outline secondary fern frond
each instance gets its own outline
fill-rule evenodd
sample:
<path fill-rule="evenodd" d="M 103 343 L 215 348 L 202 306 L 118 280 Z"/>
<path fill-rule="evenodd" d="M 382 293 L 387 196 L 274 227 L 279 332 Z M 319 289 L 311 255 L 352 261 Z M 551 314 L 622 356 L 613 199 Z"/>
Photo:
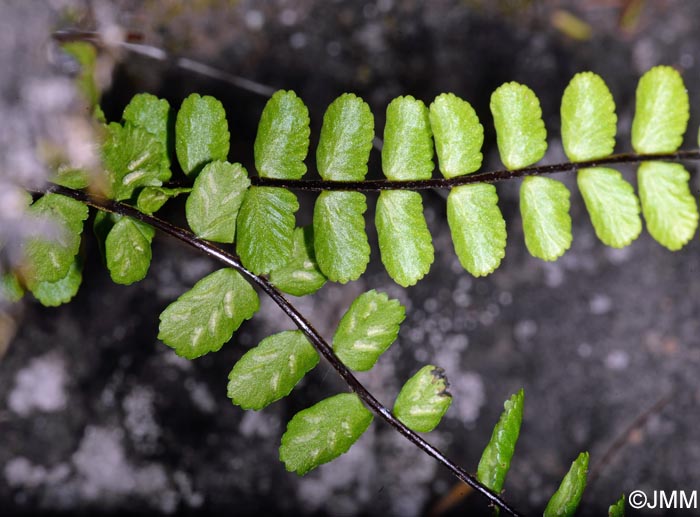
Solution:
<path fill-rule="evenodd" d="M 315 291 L 327 280 L 344 283 L 361 277 L 370 259 L 370 247 L 365 228 L 366 196 L 361 192 L 323 191 L 316 200 L 313 223 L 302 246 L 295 244 L 297 197 L 290 189 L 274 186 L 252 186 L 243 165 L 227 163 L 230 135 L 223 106 L 213 97 L 190 95 L 177 112 L 174 135 L 167 130 L 174 115 L 167 102 L 147 94 L 136 95 L 123 112 L 123 124 L 109 123 L 102 149 L 106 173 L 99 186 L 112 200 L 137 200 L 137 206 L 146 213 L 155 213 L 171 197 L 188 194 L 186 215 L 189 225 L 200 238 L 234 244 L 243 264 L 256 274 L 270 274 L 282 288 L 299 295 Z M 608 246 L 625 247 L 641 234 L 641 210 L 652 238 L 671 250 L 680 249 L 695 235 L 699 209 L 688 185 L 688 173 L 681 165 L 651 160 L 640 165 L 638 175 L 641 204 L 632 187 L 615 168 L 587 166 L 579 170 L 577 182 L 597 236 Z M 453 94 L 440 94 L 429 106 L 410 96 L 396 98 L 388 105 L 381 166 L 390 183 L 430 181 L 436 156 L 440 173 L 449 181 L 477 171 L 481 167 L 484 130 L 471 104 Z M 389 275 L 401 286 L 411 286 L 428 273 L 435 256 L 420 193 L 386 189 L 378 196 L 375 217 L 381 259 Z M 492 273 L 504 259 L 507 234 L 494 185 L 473 183 L 454 187 L 447 198 L 447 219 L 456 253 L 462 266 L 475 277 Z M 561 108 L 563 150 L 574 163 L 608 158 L 614 150 L 617 121 L 614 100 L 604 81 L 592 72 L 577 73 L 564 91 Z M 374 134 L 374 119 L 368 105 L 356 95 L 342 94 L 327 108 L 315 157 L 322 180 L 360 184 L 364 179 Z M 308 109 L 295 93 L 282 90 L 273 95 L 263 111 L 255 144 L 255 164 L 259 178 L 297 181 L 305 174 L 310 132 Z M 681 77 L 673 68 L 655 66 L 640 79 L 631 142 L 639 153 L 668 153 L 677 150 L 687 126 L 689 100 Z M 546 133 L 537 96 L 527 86 L 508 82 L 492 93 L 491 106 L 501 160 L 510 170 L 526 167 L 542 159 L 547 147 Z M 525 243 L 532 256 L 554 261 L 571 246 L 570 191 L 560 182 L 550 178 L 527 176 L 521 186 L 520 205 Z M 111 275 L 122 284 L 143 279 L 150 263 L 150 239 L 147 233 L 128 231 L 139 227 L 133 223 L 101 218 L 101 244 Z M 60 257 L 58 271 L 39 270 L 36 281 L 56 282 L 66 275 L 77 246 L 74 241 L 70 250 L 62 251 L 59 243 L 41 252 Z M 195 181 L 193 187 L 168 188 L 161 184 L 170 178 L 173 146 L 181 169 Z M 54 180 L 73 189 L 86 186 L 86 176 L 79 171 L 59 171 Z M 117 270 L 123 252 L 135 266 L 128 274 Z M 28 264 L 39 260 L 31 244 L 28 249 Z M 290 282 L 292 273 L 299 279 L 308 276 L 309 284 Z"/>
<path fill-rule="evenodd" d="M 203 239 L 234 243 L 244 265 L 257 274 L 270 274 L 285 269 L 294 252 L 296 196 L 285 187 L 251 186 L 241 165 L 213 165 L 227 156 L 229 132 L 224 112 L 215 99 L 193 95 L 184 101 L 177 116 L 176 138 L 179 163 L 185 172 L 197 178 L 187 203 L 189 225 Z M 696 203 L 687 186 L 687 174 L 680 165 L 648 161 L 639 167 L 640 203 L 632 187 L 617 170 L 606 167 L 584 167 L 578 173 L 578 184 L 597 236 L 607 245 L 623 248 L 637 238 L 641 231 L 640 209 L 652 236 L 668 249 L 680 249 L 695 234 L 698 217 Z M 471 104 L 453 94 L 440 94 L 427 109 L 424 103 L 410 96 L 396 98 L 388 105 L 381 166 L 389 182 L 421 182 L 432 178 L 435 152 L 440 173 L 449 180 L 478 171 L 482 163 L 483 128 Z M 163 130 L 170 114 L 168 105 L 150 96 L 139 96 L 124 110 L 125 125 L 112 124 L 104 152 L 111 180 L 111 197 L 124 200 L 140 188 L 145 198 L 139 205 L 152 209 L 180 191 L 166 192 L 160 184 L 170 171 L 160 154 L 169 145 Z M 319 194 L 314 209 L 311 268 L 329 280 L 344 283 L 361 277 L 369 262 L 370 248 L 365 229 L 366 196 L 361 192 L 330 191 Z M 495 186 L 478 183 L 454 187 L 447 198 L 447 218 L 456 254 L 464 268 L 475 277 L 492 273 L 504 258 L 507 236 Z M 375 217 L 381 259 L 389 275 L 401 286 L 411 286 L 428 273 L 435 256 L 420 193 L 386 190 L 378 196 Z M 617 122 L 614 99 L 604 81 L 592 71 L 577 74 L 566 88 L 561 102 L 562 142 L 566 154 L 574 163 L 605 159 L 614 151 Z M 367 104 L 353 94 L 339 96 L 326 110 L 316 155 L 317 168 L 323 180 L 356 184 L 364 180 L 374 135 L 374 119 Z M 269 100 L 262 115 L 255 145 L 255 165 L 260 178 L 298 180 L 307 173 L 305 161 L 309 143 L 309 116 L 305 105 L 293 92 L 281 90 Z M 687 125 L 688 100 L 681 77 L 670 67 L 656 67 L 641 77 L 631 141 L 639 153 L 675 152 Z M 540 161 L 547 148 L 546 133 L 538 98 L 526 85 L 505 83 L 492 94 L 491 105 L 501 159 L 508 169 L 519 169 Z M 569 191 L 561 182 L 550 178 L 528 176 L 521 186 L 520 205 L 525 243 L 532 256 L 554 261 L 568 250 L 572 242 Z M 137 134 L 146 138 L 136 149 L 121 156 L 113 139 L 133 147 Z M 227 167 L 237 171 L 235 177 L 209 167 Z M 290 288 L 303 294 L 308 288 Z"/>

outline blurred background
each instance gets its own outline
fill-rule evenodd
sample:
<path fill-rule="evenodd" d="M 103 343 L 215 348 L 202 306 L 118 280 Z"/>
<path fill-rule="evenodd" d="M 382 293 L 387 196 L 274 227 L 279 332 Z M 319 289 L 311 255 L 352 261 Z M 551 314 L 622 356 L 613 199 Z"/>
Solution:
<path fill-rule="evenodd" d="M 97 70 L 107 120 L 118 120 L 131 95 L 148 90 L 176 106 L 191 92 L 217 96 L 227 109 L 232 141 L 229 159 L 251 167 L 256 126 L 269 88 L 293 89 L 310 107 L 313 155 L 325 106 L 344 91 L 356 92 L 371 105 L 380 137 L 387 103 L 396 95 L 411 94 L 429 103 L 440 92 L 451 91 L 472 103 L 486 128 L 485 168 L 500 168 L 488 104 L 491 92 L 506 80 L 527 83 L 539 96 L 551 144 L 543 163 L 565 162 L 559 138 L 559 103 L 566 84 L 577 71 L 591 70 L 603 76 L 616 99 L 619 121 L 617 152 L 628 151 L 637 79 L 657 63 L 675 66 L 685 78 L 691 101 L 691 118 L 684 148 L 696 147 L 699 116 L 700 2 L 689 0 L 530 0 L 343 0 L 197 0 L 193 1 L 5 0 L 0 5 L 0 239 L 8 250 L 27 230 L 9 194 L 19 184 L 38 184 L 47 176 L 43 150 L 48 142 L 79 163 L 93 161 L 92 134 L 72 84 L 78 66 L 55 46 L 50 34 L 65 29 L 97 31 L 101 42 Z M 188 363 L 156 339 L 159 312 L 216 265 L 167 237 L 157 236 L 149 277 L 132 287 L 112 284 L 93 238 L 84 239 L 84 286 L 71 304 L 49 310 L 30 299 L 0 309 L 0 515 L 138 514 L 439 515 L 487 514 L 485 503 L 384 424 L 377 421 L 345 456 L 301 478 L 286 472 L 276 455 L 285 424 L 295 412 L 345 388 L 322 362 L 288 398 L 260 412 L 243 412 L 226 398 L 227 375 L 236 360 L 263 337 L 292 326 L 269 300 L 220 352 Z M 572 189 L 573 247 L 561 260 L 550 264 L 530 257 L 524 245 L 518 206 L 519 180 L 498 186 L 510 240 L 502 267 L 488 277 L 475 280 L 460 268 L 451 244 L 443 196 L 431 191 L 423 195 L 437 254 L 431 273 L 415 287 L 402 290 L 389 279 L 380 263 L 373 224 L 367 224 L 374 257 L 365 276 L 347 285 L 327 285 L 314 296 L 294 301 L 328 339 L 353 298 L 370 287 L 387 292 L 407 305 L 407 317 L 397 341 L 371 372 L 357 375 L 381 401 L 390 405 L 404 381 L 426 362 L 445 368 L 455 399 L 442 424 L 427 438 L 472 473 L 507 397 L 524 386 L 527 399 L 523 424 L 504 497 L 524 513 L 540 513 L 579 450 L 591 452 L 591 478 L 579 515 L 602 515 L 623 491 L 696 489 L 700 473 L 698 425 L 700 342 L 700 246 L 696 239 L 678 254 L 666 251 L 645 233 L 628 248 L 614 251 L 597 241 L 572 174 L 558 176 Z M 310 223 L 314 196 L 301 196 L 300 224 Z M 184 225 L 182 203 L 172 201 L 164 216 Z M 372 151 L 370 177 L 380 177 L 379 153 Z M 689 163 L 692 191 L 698 192 L 696 165 Z M 370 193 L 367 220 L 372 221 L 376 196 Z M 634 185 L 634 166 L 621 171 Z M 226 73 L 260 83 L 246 85 Z"/>

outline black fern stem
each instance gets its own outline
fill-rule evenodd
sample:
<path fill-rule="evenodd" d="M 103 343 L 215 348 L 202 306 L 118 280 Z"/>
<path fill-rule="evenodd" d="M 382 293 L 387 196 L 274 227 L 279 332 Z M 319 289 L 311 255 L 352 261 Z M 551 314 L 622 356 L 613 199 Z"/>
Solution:
<path fill-rule="evenodd" d="M 445 466 L 452 474 L 481 494 L 508 514 L 516 517 L 521 515 L 498 495 L 494 493 L 461 467 L 447 457 L 439 450 L 406 426 L 372 395 L 335 354 L 332 348 L 312 325 L 284 295 L 264 277 L 256 275 L 245 268 L 237 257 L 206 241 L 197 238 L 193 233 L 156 217 L 148 215 L 129 205 L 92 195 L 84 191 L 71 189 L 50 183 L 46 188 L 33 190 L 36 194 L 55 193 L 69 197 L 99 210 L 134 218 L 159 230 L 199 250 L 223 264 L 236 270 L 252 284 L 257 286 L 271 298 L 305 335 L 318 352 L 326 359 L 346 383 L 373 412 L 416 446 Z"/>
<path fill-rule="evenodd" d="M 607 157 L 593 160 L 534 166 L 515 170 L 508 170 L 486 171 L 447 179 L 443 178 L 436 178 L 424 180 L 394 181 L 382 179 L 345 182 L 320 180 L 292 180 L 255 177 L 251 177 L 251 183 L 256 186 L 281 187 L 294 190 L 313 191 L 367 191 L 400 190 L 450 189 L 458 186 L 476 183 L 493 183 L 521 177 L 537 175 L 545 175 L 572 171 L 585 168 L 610 166 L 618 164 L 633 163 L 652 160 L 663 161 L 679 161 L 700 160 L 700 149 L 683 150 L 672 153 L 642 154 L 630 153 L 611 155 Z"/>

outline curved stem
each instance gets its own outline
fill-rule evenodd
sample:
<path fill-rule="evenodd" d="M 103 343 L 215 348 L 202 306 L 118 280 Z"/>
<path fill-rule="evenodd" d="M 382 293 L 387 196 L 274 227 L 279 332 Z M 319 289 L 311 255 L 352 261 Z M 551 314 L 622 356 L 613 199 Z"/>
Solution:
<path fill-rule="evenodd" d="M 161 219 L 144 213 L 133 207 L 119 202 L 112 201 L 80 191 L 52 184 L 41 190 L 33 191 L 41 194 L 50 192 L 66 196 L 84 203 L 99 210 L 134 218 L 151 226 L 201 251 L 223 264 L 236 270 L 252 284 L 257 286 L 271 298 L 306 336 L 315 348 L 331 365 L 346 383 L 371 410 L 411 442 L 443 465 L 455 476 L 483 495 L 493 504 L 513 516 L 521 515 L 499 496 L 491 491 L 473 476 L 447 457 L 443 453 L 405 425 L 372 395 L 335 354 L 332 348 L 306 318 L 284 296 L 279 290 L 264 277 L 256 275 L 244 267 L 236 256 L 206 241 L 200 239 L 190 232 Z"/>
<path fill-rule="evenodd" d="M 369 180 L 346 182 L 319 180 L 291 180 L 256 177 L 251 178 L 252 185 L 259 186 L 280 187 L 294 190 L 313 191 L 337 190 L 346 191 L 416 190 L 431 189 L 450 189 L 458 186 L 476 183 L 493 183 L 525 176 L 544 175 L 573 171 L 579 169 L 594 167 L 600 167 L 653 160 L 668 161 L 700 160 L 700 150 L 683 150 L 672 153 L 643 154 L 629 153 L 611 155 L 607 157 L 593 160 L 534 166 L 515 170 L 507 170 L 487 171 L 451 178 L 438 178 L 423 180 L 400 181 L 382 180 Z"/>

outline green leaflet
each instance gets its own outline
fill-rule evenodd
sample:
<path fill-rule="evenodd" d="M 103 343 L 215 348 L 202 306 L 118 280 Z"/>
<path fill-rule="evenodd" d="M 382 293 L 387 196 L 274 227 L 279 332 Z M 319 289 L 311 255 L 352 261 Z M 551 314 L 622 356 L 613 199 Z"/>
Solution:
<path fill-rule="evenodd" d="M 422 101 L 416 99 L 411 96 L 394 98 L 387 107 L 382 154 L 382 167 L 386 177 L 395 181 L 415 179 L 429 179 L 432 175 L 434 164 L 432 160 L 433 154 L 433 142 L 428 110 Z"/>
<path fill-rule="evenodd" d="M 88 208 L 83 203 L 61 195 L 49 193 L 40 198 L 28 208 L 28 215 L 40 218 L 43 221 L 53 225 L 56 233 L 53 237 L 35 237 L 28 239 L 25 251 L 29 266 L 28 280 L 37 283 L 42 281 L 51 282 L 56 282 L 65 277 L 79 249 L 84 220 L 88 218 Z"/>
<path fill-rule="evenodd" d="M 484 139 L 484 130 L 472 106 L 466 101 L 450 93 L 445 93 L 438 96 L 430 106 L 430 121 L 435 141 L 435 145 L 439 161 L 439 167 L 444 177 L 450 178 L 470 173 L 478 170 L 481 166 L 483 158 L 481 151 Z"/>
<path fill-rule="evenodd" d="M 24 294 L 24 290 L 17 277 L 14 273 L 9 272 L 7 273 L 0 273 L 0 307 L 4 301 L 5 302 L 14 303 L 20 300 Z"/>
<path fill-rule="evenodd" d="M 88 187 L 89 183 L 88 175 L 85 170 L 66 167 L 60 167 L 50 179 L 51 182 L 68 188 L 77 189 L 82 189 Z"/>
<path fill-rule="evenodd" d="M 188 223 L 196 235 L 201 238 L 216 242 L 233 243 L 235 234 L 237 216 L 246 191 L 250 185 L 247 172 L 243 166 L 237 163 L 233 164 L 226 162 L 214 161 L 205 166 L 195 180 L 192 191 L 186 202 L 186 216 Z"/>
<path fill-rule="evenodd" d="M 335 333 L 333 340 L 333 348 L 336 354 L 346 366 L 357 371 L 366 371 L 372 368 L 381 354 L 385 352 L 397 338 L 401 322 L 405 319 L 405 310 L 398 300 L 388 298 L 386 294 L 371 290 L 357 297 L 342 318 Z"/>
<path fill-rule="evenodd" d="M 689 103 L 687 91 L 680 75 L 676 70 L 668 66 L 656 66 L 644 74 L 639 81 L 636 93 L 636 108 L 631 131 L 632 145 L 635 151 L 639 153 L 666 153 L 676 151 L 682 142 L 689 118 Z"/>
<path fill-rule="evenodd" d="M 82 94 L 84 95 L 90 106 L 95 106 L 99 101 L 100 94 L 95 81 L 95 66 L 97 58 L 97 52 L 95 47 L 92 43 L 83 41 L 63 42 L 62 49 L 75 58 L 81 66 L 81 70 L 76 79 L 77 85 Z"/>
<path fill-rule="evenodd" d="M 313 226 L 309 226 L 294 229 L 292 253 L 286 265 L 272 272 L 269 277 L 270 281 L 283 292 L 296 296 L 303 296 L 314 293 L 325 284 L 326 279 L 318 267 L 315 256 L 314 247 Z"/>
<path fill-rule="evenodd" d="M 56 307 L 69 302 L 77 293 L 82 281 L 82 267 L 77 256 L 71 264 L 66 275 L 57 281 L 53 282 L 42 281 L 36 282 L 30 281 L 27 286 L 37 300 L 43 305 L 47 307 Z"/>
<path fill-rule="evenodd" d="M 305 374 L 316 366 L 319 361 L 318 353 L 308 341 L 302 332 L 297 330 L 281 332 L 265 338 L 255 347 L 245 353 L 229 373 L 228 396 L 232 402 L 244 409 L 259 410 L 288 395 Z"/>
<path fill-rule="evenodd" d="M 617 170 L 606 168 L 588 168 L 579 170 L 577 177 L 577 182 L 597 236 L 606 245 L 618 248 L 626 246 L 636 239 L 641 232 L 642 226 L 640 215 L 640 205 L 633 188 L 622 176 Z"/>
<path fill-rule="evenodd" d="M 527 86 L 514 82 L 504 84 L 494 91 L 491 97 L 490 106 L 497 135 L 497 144 L 502 161 L 508 169 L 512 170 L 526 167 L 540 160 L 547 150 L 546 133 L 539 101 L 534 92 Z"/>
<path fill-rule="evenodd" d="M 614 100 L 610 91 L 601 77 L 591 71 L 575 74 L 564 92 L 561 105 L 561 129 L 562 143 L 566 154 L 570 160 L 576 162 L 604 157 L 612 154 L 615 144 L 615 137 L 617 130 L 617 119 Z"/>
<path fill-rule="evenodd" d="M 107 235 L 105 242 L 105 255 L 106 263 L 113 281 L 118 284 L 128 285 L 141 280 L 145 277 L 149 269 L 152 256 L 151 243 L 156 231 L 151 226 L 129 217 L 121 217 L 116 222 Z"/>
<path fill-rule="evenodd" d="M 228 155 L 230 135 L 225 111 L 220 101 L 210 96 L 201 96 L 197 94 L 191 94 L 183 102 L 177 115 L 175 126 L 175 149 L 179 164 L 187 176 L 196 176 L 207 163 L 216 160 L 226 161 Z"/>
<path fill-rule="evenodd" d="M 670 250 L 675 251 L 680 249 L 694 236 L 698 223 L 698 211 L 695 199 L 689 188 L 689 174 L 682 165 L 673 163 L 653 161 L 655 162 L 643 162 L 638 168 L 638 186 L 642 209 L 648 231 L 656 241 Z"/>
<path fill-rule="evenodd" d="M 570 203 L 570 194 L 566 186 L 559 181 L 539 176 L 528 176 L 523 181 L 520 191 L 520 206 L 526 245 L 532 255 L 543 260 L 552 261 L 560 257 L 570 246 L 572 241 L 571 220 L 569 213 Z"/>
<path fill-rule="evenodd" d="M 608 517 L 624 517 L 625 513 L 625 496 L 623 493 L 618 501 L 609 507 L 608 512 Z"/>
<path fill-rule="evenodd" d="M 288 424 L 286 431 L 282 437 L 280 449 L 280 460 L 285 463 L 286 469 L 302 475 L 324 463 L 328 462 L 348 451 L 369 426 L 373 419 L 371 412 L 365 408 L 356 394 L 344 393 L 327 398 L 311 407 L 297 413 Z"/>
<path fill-rule="evenodd" d="M 170 151 L 173 147 L 171 127 L 172 113 L 168 101 L 147 93 L 142 93 L 134 96 L 124 110 L 122 117 L 126 125 L 131 125 L 145 130 L 158 139 L 162 146 L 163 170 L 160 180 L 167 181 L 171 175 L 170 168 L 171 164 Z"/>
<path fill-rule="evenodd" d="M 579 504 L 584 490 L 586 486 L 587 478 L 589 456 L 587 452 L 582 452 L 572 464 L 570 469 L 563 479 L 559 488 L 551 498 L 548 503 L 544 512 L 544 517 L 570 517 L 574 515 Z"/>
<path fill-rule="evenodd" d="M 343 181 L 360 181 L 364 179 L 367 173 L 367 166 L 374 136 L 374 117 L 368 105 L 360 98 L 352 94 L 345 93 L 331 103 L 324 114 L 323 122 L 316 154 L 317 167 L 322 178 L 326 180 Z"/>
<path fill-rule="evenodd" d="M 231 338 L 233 333 L 245 319 L 250 319 L 259 308 L 259 299 L 254 289 L 234 270 L 225 268 L 210 274 L 202 279 L 165 309 L 160 316 L 159 339 L 175 350 L 178 355 L 189 359 L 193 359 L 218 350 Z"/>
<path fill-rule="evenodd" d="M 413 285 L 427 274 L 434 259 L 434 252 L 431 236 L 423 212 L 422 198 L 419 192 L 395 190 L 381 192 L 378 199 L 376 208 L 375 219 L 382 262 L 385 266 L 390 277 L 400 285 L 406 287 Z"/>
<path fill-rule="evenodd" d="M 522 389 L 504 403 L 504 410 L 493 430 L 491 438 L 483 452 L 477 470 L 477 478 L 487 487 L 496 493 L 500 493 L 503 488 L 505 478 L 509 470 L 512 458 L 518 438 L 522 421 L 524 401 L 524 392 Z"/>
<path fill-rule="evenodd" d="M 112 123 L 107 126 L 106 138 L 102 146 L 102 160 L 107 171 L 108 185 L 108 197 L 118 201 L 129 199 L 137 188 L 149 186 L 161 186 L 163 176 L 163 147 L 156 137 L 144 130 L 130 125 L 122 126 L 116 123 Z"/>
<path fill-rule="evenodd" d="M 295 226 L 295 213 L 300 208 L 296 197 L 292 192 L 285 189 L 273 187 L 250 187 L 243 200 L 237 219 L 237 235 L 236 250 L 243 264 L 255 274 L 266 274 L 285 265 L 289 259 L 293 248 L 293 237 Z"/>
<path fill-rule="evenodd" d="M 313 220 L 314 236 L 314 245 L 317 261 L 320 269 L 329 280 L 344 283 L 358 278 L 364 272 L 369 261 L 370 249 L 365 230 L 365 222 L 363 214 L 367 209 L 366 198 L 362 193 L 338 191 L 334 192 L 324 191 L 318 197 L 315 204 Z"/>
<path fill-rule="evenodd" d="M 476 184 L 459 186 L 451 190 L 447 200 L 447 216 L 455 251 L 461 264 L 468 272 L 477 277 L 488 275 L 496 269 L 505 255 L 506 240 L 507 236 L 506 225 L 498 205 L 498 198 L 495 185 L 478 183 Z"/>
<path fill-rule="evenodd" d="M 268 101 L 261 116 L 254 145 L 255 164 L 260 177 L 287 179 L 299 179 L 306 173 L 306 166 L 304 162 L 308 152 L 310 131 L 308 109 L 300 98 L 292 91 L 278 90 Z"/>
<path fill-rule="evenodd" d="M 443 369 L 428 364 L 422 368 L 404 384 L 395 402 L 393 410 L 394 415 L 408 427 L 417 432 L 430 432 L 437 426 L 452 403 L 452 396 L 448 391 L 449 385 Z"/>
<path fill-rule="evenodd" d="M 170 199 L 184 193 L 190 193 L 193 188 L 183 187 L 174 188 L 158 187 L 145 187 L 139 194 L 137 200 L 137 206 L 140 211 L 148 214 L 152 214 L 160 210 L 165 203 Z"/>

